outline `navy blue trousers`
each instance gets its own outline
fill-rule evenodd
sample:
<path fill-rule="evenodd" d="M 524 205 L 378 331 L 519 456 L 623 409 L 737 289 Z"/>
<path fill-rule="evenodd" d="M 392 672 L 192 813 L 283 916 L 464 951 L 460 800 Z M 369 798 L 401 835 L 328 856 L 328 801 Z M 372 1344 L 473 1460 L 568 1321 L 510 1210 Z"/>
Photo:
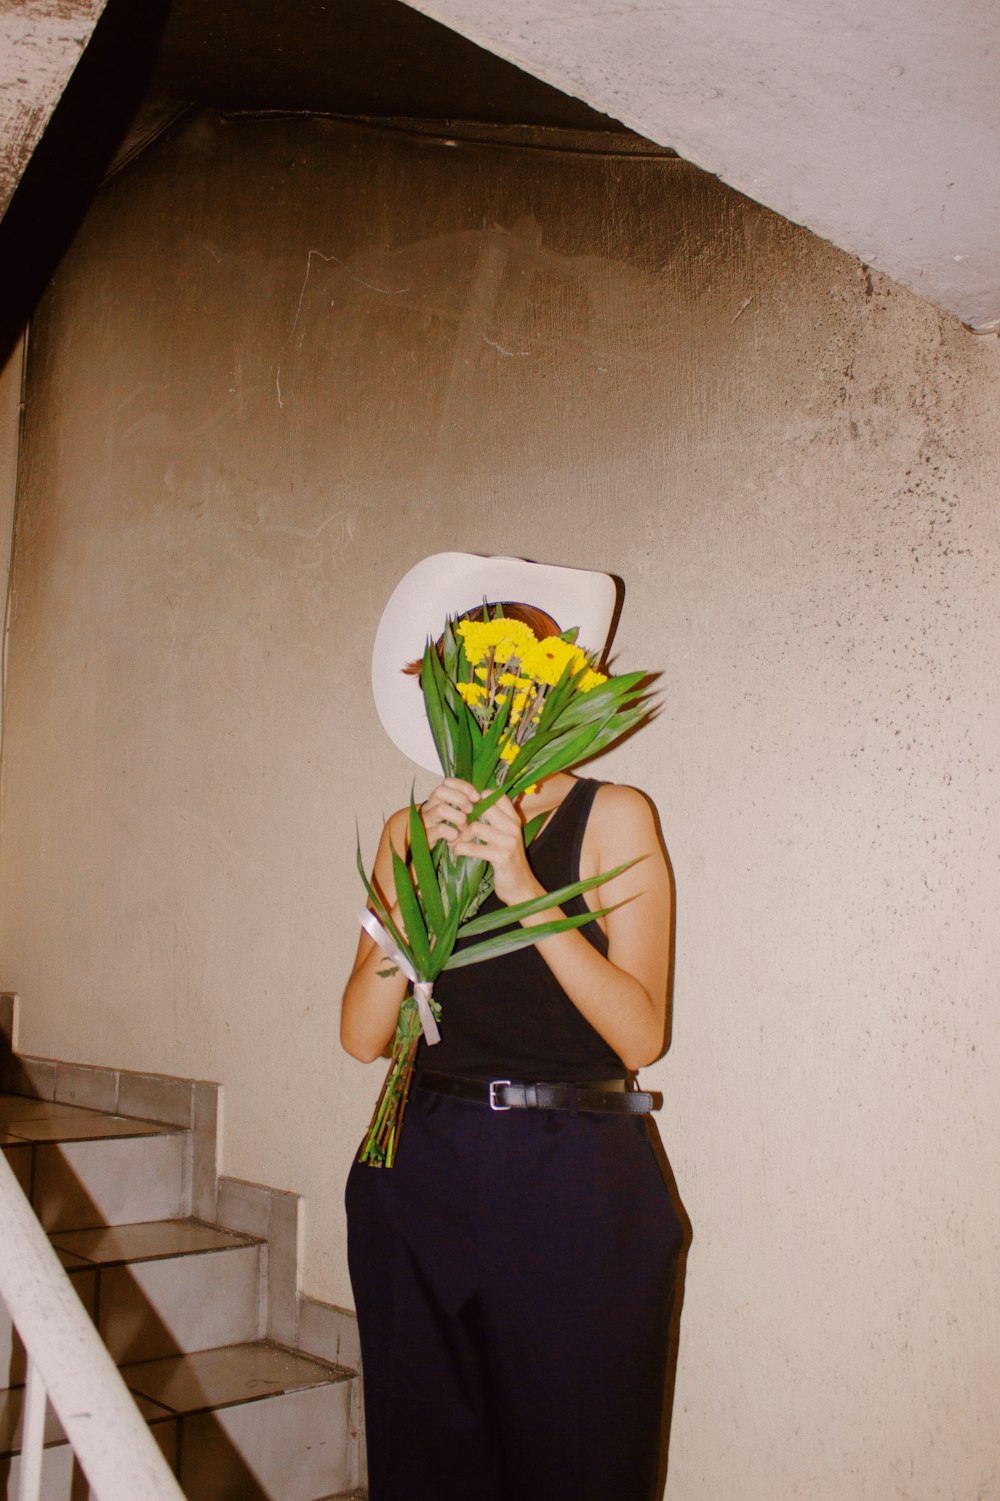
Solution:
<path fill-rule="evenodd" d="M 349 1260 L 361 1335 L 371 1501 L 655 1501 L 670 1323 L 682 1230 L 643 1118 L 580 1112 L 491 1111 L 482 1105 L 413 1091 L 395 1165 L 391 1170 L 354 1165 L 348 1183 Z"/>

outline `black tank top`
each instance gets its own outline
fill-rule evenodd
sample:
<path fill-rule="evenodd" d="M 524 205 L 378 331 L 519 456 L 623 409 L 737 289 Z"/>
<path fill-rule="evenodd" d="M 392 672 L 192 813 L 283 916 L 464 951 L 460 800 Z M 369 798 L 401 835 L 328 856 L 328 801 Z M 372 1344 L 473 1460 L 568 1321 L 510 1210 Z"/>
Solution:
<path fill-rule="evenodd" d="M 442 1008 L 441 1041 L 432 1047 L 421 1039 L 416 1060 L 419 1068 L 478 1077 L 560 1081 L 620 1078 L 627 1074 L 623 1062 L 571 1002 L 533 945 L 507 955 L 441 973 L 434 986 Z M 554 890 L 579 880 L 580 856 L 587 819 L 600 782 L 583 778 L 576 782 L 528 851 L 530 867 L 546 890 Z M 595 920 L 579 930 L 602 954 L 607 954 L 607 939 Z M 587 911 L 583 897 L 562 904 L 567 916 Z M 491 894 L 481 911 L 497 910 L 502 904 Z"/>

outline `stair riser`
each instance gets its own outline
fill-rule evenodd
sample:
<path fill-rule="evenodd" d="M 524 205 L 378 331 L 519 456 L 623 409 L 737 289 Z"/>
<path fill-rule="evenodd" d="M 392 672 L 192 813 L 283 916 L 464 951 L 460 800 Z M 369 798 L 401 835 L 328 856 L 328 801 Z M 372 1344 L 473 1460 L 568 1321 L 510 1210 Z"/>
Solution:
<path fill-rule="evenodd" d="M 227 1250 L 177 1256 L 154 1261 L 100 1269 L 98 1288 L 98 1329 L 117 1363 L 149 1359 L 257 1339 L 260 1331 L 260 1247 L 247 1246 Z"/>
<path fill-rule="evenodd" d="M 189 1138 L 181 1133 L 35 1145 L 31 1201 L 41 1222 L 49 1232 L 181 1217 L 190 1213 L 190 1194 L 186 1160 Z"/>
<path fill-rule="evenodd" d="M 0 1298 L 0 1389 L 22 1384 L 26 1378 L 26 1356 L 23 1346 L 4 1303 Z M 96 1289 L 97 1275 L 95 1270 L 86 1269 L 70 1278 L 88 1313 L 93 1319 L 96 1309 Z"/>
<path fill-rule="evenodd" d="M 40 1501 L 100 1501 L 91 1490 L 68 1443 L 51 1444 L 44 1449 L 40 1493 Z M 0 1498 L 4 1501 L 17 1501 L 21 1466 L 21 1455 L 0 1458 Z M 152 1431 L 171 1468 L 176 1470 L 177 1448 L 177 1423 L 173 1420 L 153 1425 Z"/>
<path fill-rule="evenodd" d="M 349 1494 L 357 1481 L 350 1437 L 351 1382 L 346 1380 L 327 1386 L 274 1396 L 207 1413 L 155 1422 L 151 1429 L 168 1462 L 175 1471 L 180 1457 L 179 1481 L 189 1501 L 314 1501 L 318 1497 Z M 67 1443 L 47 1446 L 43 1458 L 41 1501 L 95 1501 Z M 15 1501 L 20 1471 L 20 1455 L 0 1459 L 0 1499 Z"/>
<path fill-rule="evenodd" d="M 351 1434 L 352 1381 L 346 1380 L 329 1385 L 275 1396 L 181 1419 L 179 1484 L 190 1501 L 288 1501 L 310 1501 L 351 1489 L 357 1482 L 355 1446 Z"/>
<path fill-rule="evenodd" d="M 247 1246 L 208 1253 L 194 1253 L 123 1266 L 74 1269 L 69 1276 L 77 1291 L 117 1363 L 142 1360 L 253 1340 L 261 1336 L 263 1319 L 260 1303 L 260 1246 Z M 25 1378 L 24 1349 L 4 1306 L 0 1300 L 0 1388 L 20 1384 Z"/>

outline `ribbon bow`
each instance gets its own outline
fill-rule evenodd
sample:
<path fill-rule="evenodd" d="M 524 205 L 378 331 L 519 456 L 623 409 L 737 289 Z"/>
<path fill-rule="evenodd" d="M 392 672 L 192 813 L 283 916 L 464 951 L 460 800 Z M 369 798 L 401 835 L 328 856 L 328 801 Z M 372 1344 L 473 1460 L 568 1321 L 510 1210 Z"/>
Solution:
<path fill-rule="evenodd" d="M 400 951 L 383 925 L 373 912 L 366 908 L 359 915 L 360 924 L 387 958 L 395 964 L 411 982 L 423 1032 L 428 1044 L 433 1045 L 440 1041 L 440 1033 L 430 1003 L 434 982 L 419 979 L 408 956 Z"/>

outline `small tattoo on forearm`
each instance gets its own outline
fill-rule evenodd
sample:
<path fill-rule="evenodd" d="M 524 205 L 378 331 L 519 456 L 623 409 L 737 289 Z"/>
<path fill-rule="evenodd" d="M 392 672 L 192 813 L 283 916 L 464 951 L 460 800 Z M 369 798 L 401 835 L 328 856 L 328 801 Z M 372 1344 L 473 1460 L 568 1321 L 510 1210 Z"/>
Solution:
<path fill-rule="evenodd" d="M 388 978 L 396 976 L 399 972 L 398 965 L 388 965 L 387 967 L 377 970 L 376 975 L 381 978 Z"/>

